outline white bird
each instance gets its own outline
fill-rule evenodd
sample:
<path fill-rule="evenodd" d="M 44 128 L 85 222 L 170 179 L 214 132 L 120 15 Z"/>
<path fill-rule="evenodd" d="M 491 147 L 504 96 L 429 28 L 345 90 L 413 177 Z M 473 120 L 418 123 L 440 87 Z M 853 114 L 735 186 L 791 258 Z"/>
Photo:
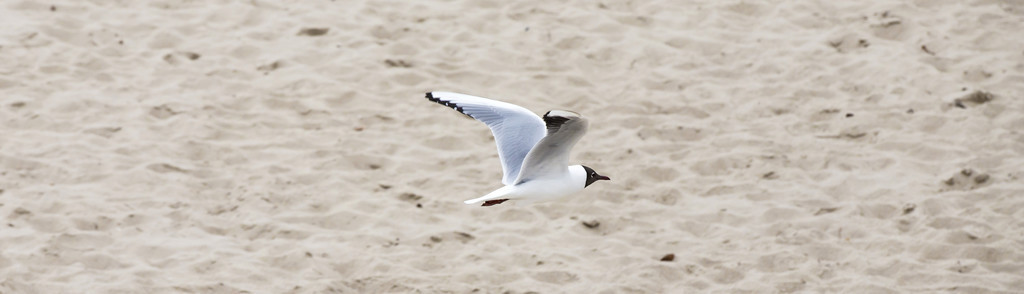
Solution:
<path fill-rule="evenodd" d="M 542 118 L 522 107 L 512 104 L 470 95 L 447 92 L 427 92 L 426 99 L 447 106 L 486 124 L 491 130 L 496 142 L 504 173 L 502 182 L 505 186 L 478 198 L 466 200 L 465 204 L 473 204 L 483 202 L 482 206 L 492 206 L 509 200 L 524 203 L 557 199 L 580 191 L 599 180 L 611 180 L 599 174 L 589 167 L 581 165 L 568 166 L 570 151 L 587 130 L 589 121 L 577 113 L 569 111 L 553 110 L 546 113 Z"/>

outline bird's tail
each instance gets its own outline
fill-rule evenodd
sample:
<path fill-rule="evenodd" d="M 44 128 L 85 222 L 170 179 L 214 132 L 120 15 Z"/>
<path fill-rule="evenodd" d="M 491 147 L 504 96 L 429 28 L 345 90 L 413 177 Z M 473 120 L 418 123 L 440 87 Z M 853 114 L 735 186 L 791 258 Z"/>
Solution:
<path fill-rule="evenodd" d="M 505 186 L 489 193 L 481 197 L 464 201 L 465 204 L 474 204 L 490 200 L 500 199 L 504 198 L 508 198 L 511 191 L 512 186 Z"/>

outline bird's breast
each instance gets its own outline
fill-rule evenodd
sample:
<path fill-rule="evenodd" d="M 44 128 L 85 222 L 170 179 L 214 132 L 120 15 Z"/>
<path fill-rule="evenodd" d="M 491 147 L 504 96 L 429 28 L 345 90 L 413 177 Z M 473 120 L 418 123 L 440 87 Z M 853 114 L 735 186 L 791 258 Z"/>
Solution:
<path fill-rule="evenodd" d="M 558 198 L 572 194 L 582 190 L 584 186 L 574 182 L 570 177 L 560 177 L 556 179 L 533 179 L 516 185 L 516 194 L 526 198 Z"/>

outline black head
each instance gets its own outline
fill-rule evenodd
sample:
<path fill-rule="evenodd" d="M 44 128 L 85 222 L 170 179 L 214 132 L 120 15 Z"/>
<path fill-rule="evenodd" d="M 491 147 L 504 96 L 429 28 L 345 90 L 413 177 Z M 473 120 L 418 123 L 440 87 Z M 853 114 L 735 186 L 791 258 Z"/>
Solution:
<path fill-rule="evenodd" d="M 586 182 L 585 187 L 586 187 L 595 182 L 599 180 L 610 180 L 610 178 L 599 174 L 591 168 L 586 166 L 582 166 L 587 174 Z"/>

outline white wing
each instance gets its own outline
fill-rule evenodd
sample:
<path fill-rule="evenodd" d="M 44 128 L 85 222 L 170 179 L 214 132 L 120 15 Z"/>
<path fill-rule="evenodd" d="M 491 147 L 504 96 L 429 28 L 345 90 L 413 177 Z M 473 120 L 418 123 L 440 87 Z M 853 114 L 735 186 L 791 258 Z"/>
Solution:
<path fill-rule="evenodd" d="M 531 111 L 517 105 L 469 95 L 447 92 L 427 92 L 426 99 L 447 106 L 484 123 L 490 128 L 495 139 L 504 174 L 502 182 L 506 185 L 512 184 L 520 173 L 524 159 L 537 142 L 545 136 L 545 124 L 543 120 Z"/>
<path fill-rule="evenodd" d="M 543 119 L 546 123 L 547 135 L 537 143 L 525 158 L 522 170 L 514 184 L 519 184 L 533 179 L 551 176 L 555 176 L 568 172 L 568 164 L 571 149 L 585 133 L 588 127 L 588 121 L 577 113 L 566 111 L 553 110 L 545 114 Z"/>

